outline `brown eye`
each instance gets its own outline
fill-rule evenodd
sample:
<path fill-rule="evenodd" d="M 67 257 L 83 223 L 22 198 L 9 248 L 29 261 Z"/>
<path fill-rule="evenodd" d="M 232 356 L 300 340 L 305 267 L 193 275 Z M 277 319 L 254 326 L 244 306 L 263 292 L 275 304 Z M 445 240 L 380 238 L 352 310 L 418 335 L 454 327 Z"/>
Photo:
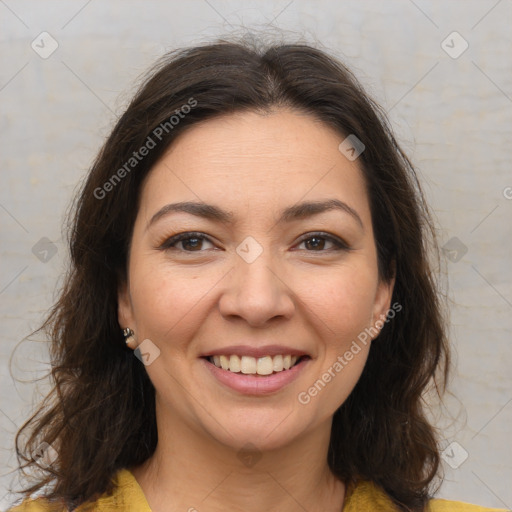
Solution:
<path fill-rule="evenodd" d="M 185 250 L 193 250 L 191 251 L 201 250 L 203 243 L 204 239 L 195 237 L 191 238 L 185 239 L 179 242 Z"/>
<path fill-rule="evenodd" d="M 336 237 L 326 234 L 320 234 L 311 234 L 303 238 L 299 244 L 299 247 L 304 244 L 306 250 L 310 252 L 324 252 L 332 250 L 347 250 L 349 249 L 348 245 L 341 240 Z"/>
<path fill-rule="evenodd" d="M 207 237 L 202 234 L 189 232 L 190 233 L 183 233 L 174 236 L 166 240 L 160 247 L 162 249 L 175 249 L 187 252 L 200 252 L 204 249 L 204 243 L 213 245 L 211 241 Z M 181 247 L 178 245 L 181 244 Z"/>
<path fill-rule="evenodd" d="M 304 241 L 306 248 L 315 250 L 320 249 L 324 249 L 325 247 L 326 242 L 325 238 L 316 236 L 308 239 Z"/>

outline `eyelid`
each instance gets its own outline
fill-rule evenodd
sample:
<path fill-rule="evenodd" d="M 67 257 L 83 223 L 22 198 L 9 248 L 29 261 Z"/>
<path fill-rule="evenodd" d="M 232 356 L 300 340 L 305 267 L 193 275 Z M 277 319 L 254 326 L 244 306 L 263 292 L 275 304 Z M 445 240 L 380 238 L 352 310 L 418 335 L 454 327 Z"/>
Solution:
<path fill-rule="evenodd" d="M 201 232 L 193 231 L 187 231 L 165 238 L 163 242 L 156 247 L 163 250 L 170 249 L 174 245 L 181 241 L 186 240 L 192 238 L 196 238 L 203 239 L 213 244 L 215 243 L 205 234 Z M 181 251 L 184 252 L 195 252 L 195 251 Z M 196 251 L 199 252 L 203 251 Z"/>
<path fill-rule="evenodd" d="M 336 246 L 336 249 L 317 251 L 306 251 L 309 252 L 330 252 L 334 250 L 344 250 L 348 251 L 352 249 L 347 242 L 339 237 L 326 232 L 317 231 L 315 232 L 310 232 L 303 234 L 294 246 L 299 245 L 310 238 L 319 237 L 331 242 Z M 195 231 L 187 231 L 165 238 L 163 242 L 157 246 L 158 249 L 165 250 L 169 249 L 176 244 L 184 240 L 187 240 L 193 238 L 203 239 L 215 245 L 212 239 L 204 233 Z M 181 251 L 184 252 L 204 252 L 202 251 Z"/>
<path fill-rule="evenodd" d="M 348 251 L 352 249 L 346 241 L 339 237 L 335 235 L 325 232 L 318 231 L 316 232 L 310 232 L 303 235 L 301 237 L 296 245 L 300 244 L 306 240 L 316 237 L 320 237 L 332 242 L 333 244 L 337 246 L 337 250 L 344 250 Z M 309 252 L 330 252 L 328 249 L 323 251 L 306 251 Z M 336 250 L 335 248 L 330 250 Z"/>

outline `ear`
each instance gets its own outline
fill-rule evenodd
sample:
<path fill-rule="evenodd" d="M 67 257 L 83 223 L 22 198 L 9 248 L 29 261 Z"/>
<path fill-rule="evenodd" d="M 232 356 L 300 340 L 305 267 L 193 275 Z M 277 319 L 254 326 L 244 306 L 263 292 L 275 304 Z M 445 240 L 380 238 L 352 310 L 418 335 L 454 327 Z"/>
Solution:
<path fill-rule="evenodd" d="M 125 281 L 120 284 L 118 288 L 118 321 L 121 329 L 130 328 L 134 331 L 137 332 L 133 314 L 133 310 L 131 300 L 128 283 Z"/>
<path fill-rule="evenodd" d="M 379 279 L 379 281 L 375 297 L 372 316 L 372 327 L 371 332 L 376 334 L 372 335 L 372 339 L 375 339 L 380 333 L 380 331 L 384 325 L 387 314 L 391 306 L 391 302 L 395 283 L 395 277 L 393 277 L 389 280 Z"/>

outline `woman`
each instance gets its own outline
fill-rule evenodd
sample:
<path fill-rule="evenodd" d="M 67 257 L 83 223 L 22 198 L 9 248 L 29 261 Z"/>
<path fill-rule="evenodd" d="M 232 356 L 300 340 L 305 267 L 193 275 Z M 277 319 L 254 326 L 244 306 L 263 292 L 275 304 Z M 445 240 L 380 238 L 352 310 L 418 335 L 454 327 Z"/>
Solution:
<path fill-rule="evenodd" d="M 24 501 L 16 511 L 70 510 L 197 511 L 396 511 L 491 510 L 432 498 L 441 461 L 434 429 L 426 419 L 421 396 L 434 385 L 442 393 L 450 361 L 441 306 L 427 254 L 434 242 L 427 208 L 411 164 L 399 148 L 381 112 L 344 66 L 318 49 L 303 45 L 278 45 L 260 49 L 244 43 L 220 42 L 168 54 L 153 70 L 113 130 L 92 167 L 78 200 L 70 241 L 72 264 L 61 296 L 44 326 L 51 334 L 55 387 L 41 408 L 18 432 L 17 449 L 22 467 L 40 467 L 40 477 L 24 494 L 44 490 L 42 499 Z M 23 448 L 20 433 L 31 433 Z"/>

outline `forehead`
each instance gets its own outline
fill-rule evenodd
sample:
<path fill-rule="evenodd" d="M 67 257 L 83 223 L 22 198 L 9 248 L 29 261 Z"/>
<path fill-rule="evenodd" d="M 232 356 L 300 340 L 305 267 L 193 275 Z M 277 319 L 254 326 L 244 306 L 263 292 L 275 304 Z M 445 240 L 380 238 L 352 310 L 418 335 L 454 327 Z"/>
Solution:
<path fill-rule="evenodd" d="M 229 209 L 235 211 L 240 209 L 263 213 L 270 208 L 293 204 L 301 200 L 319 200 L 337 198 L 358 208 L 362 217 L 370 215 L 363 175 L 357 161 L 349 161 L 337 148 L 346 137 L 311 115 L 291 110 L 280 109 L 268 114 L 249 112 L 231 114 L 203 122 L 193 126 L 179 136 L 151 171 L 144 185 L 141 204 L 147 215 L 171 201 L 200 200 L 209 203 L 229 204 Z"/>

